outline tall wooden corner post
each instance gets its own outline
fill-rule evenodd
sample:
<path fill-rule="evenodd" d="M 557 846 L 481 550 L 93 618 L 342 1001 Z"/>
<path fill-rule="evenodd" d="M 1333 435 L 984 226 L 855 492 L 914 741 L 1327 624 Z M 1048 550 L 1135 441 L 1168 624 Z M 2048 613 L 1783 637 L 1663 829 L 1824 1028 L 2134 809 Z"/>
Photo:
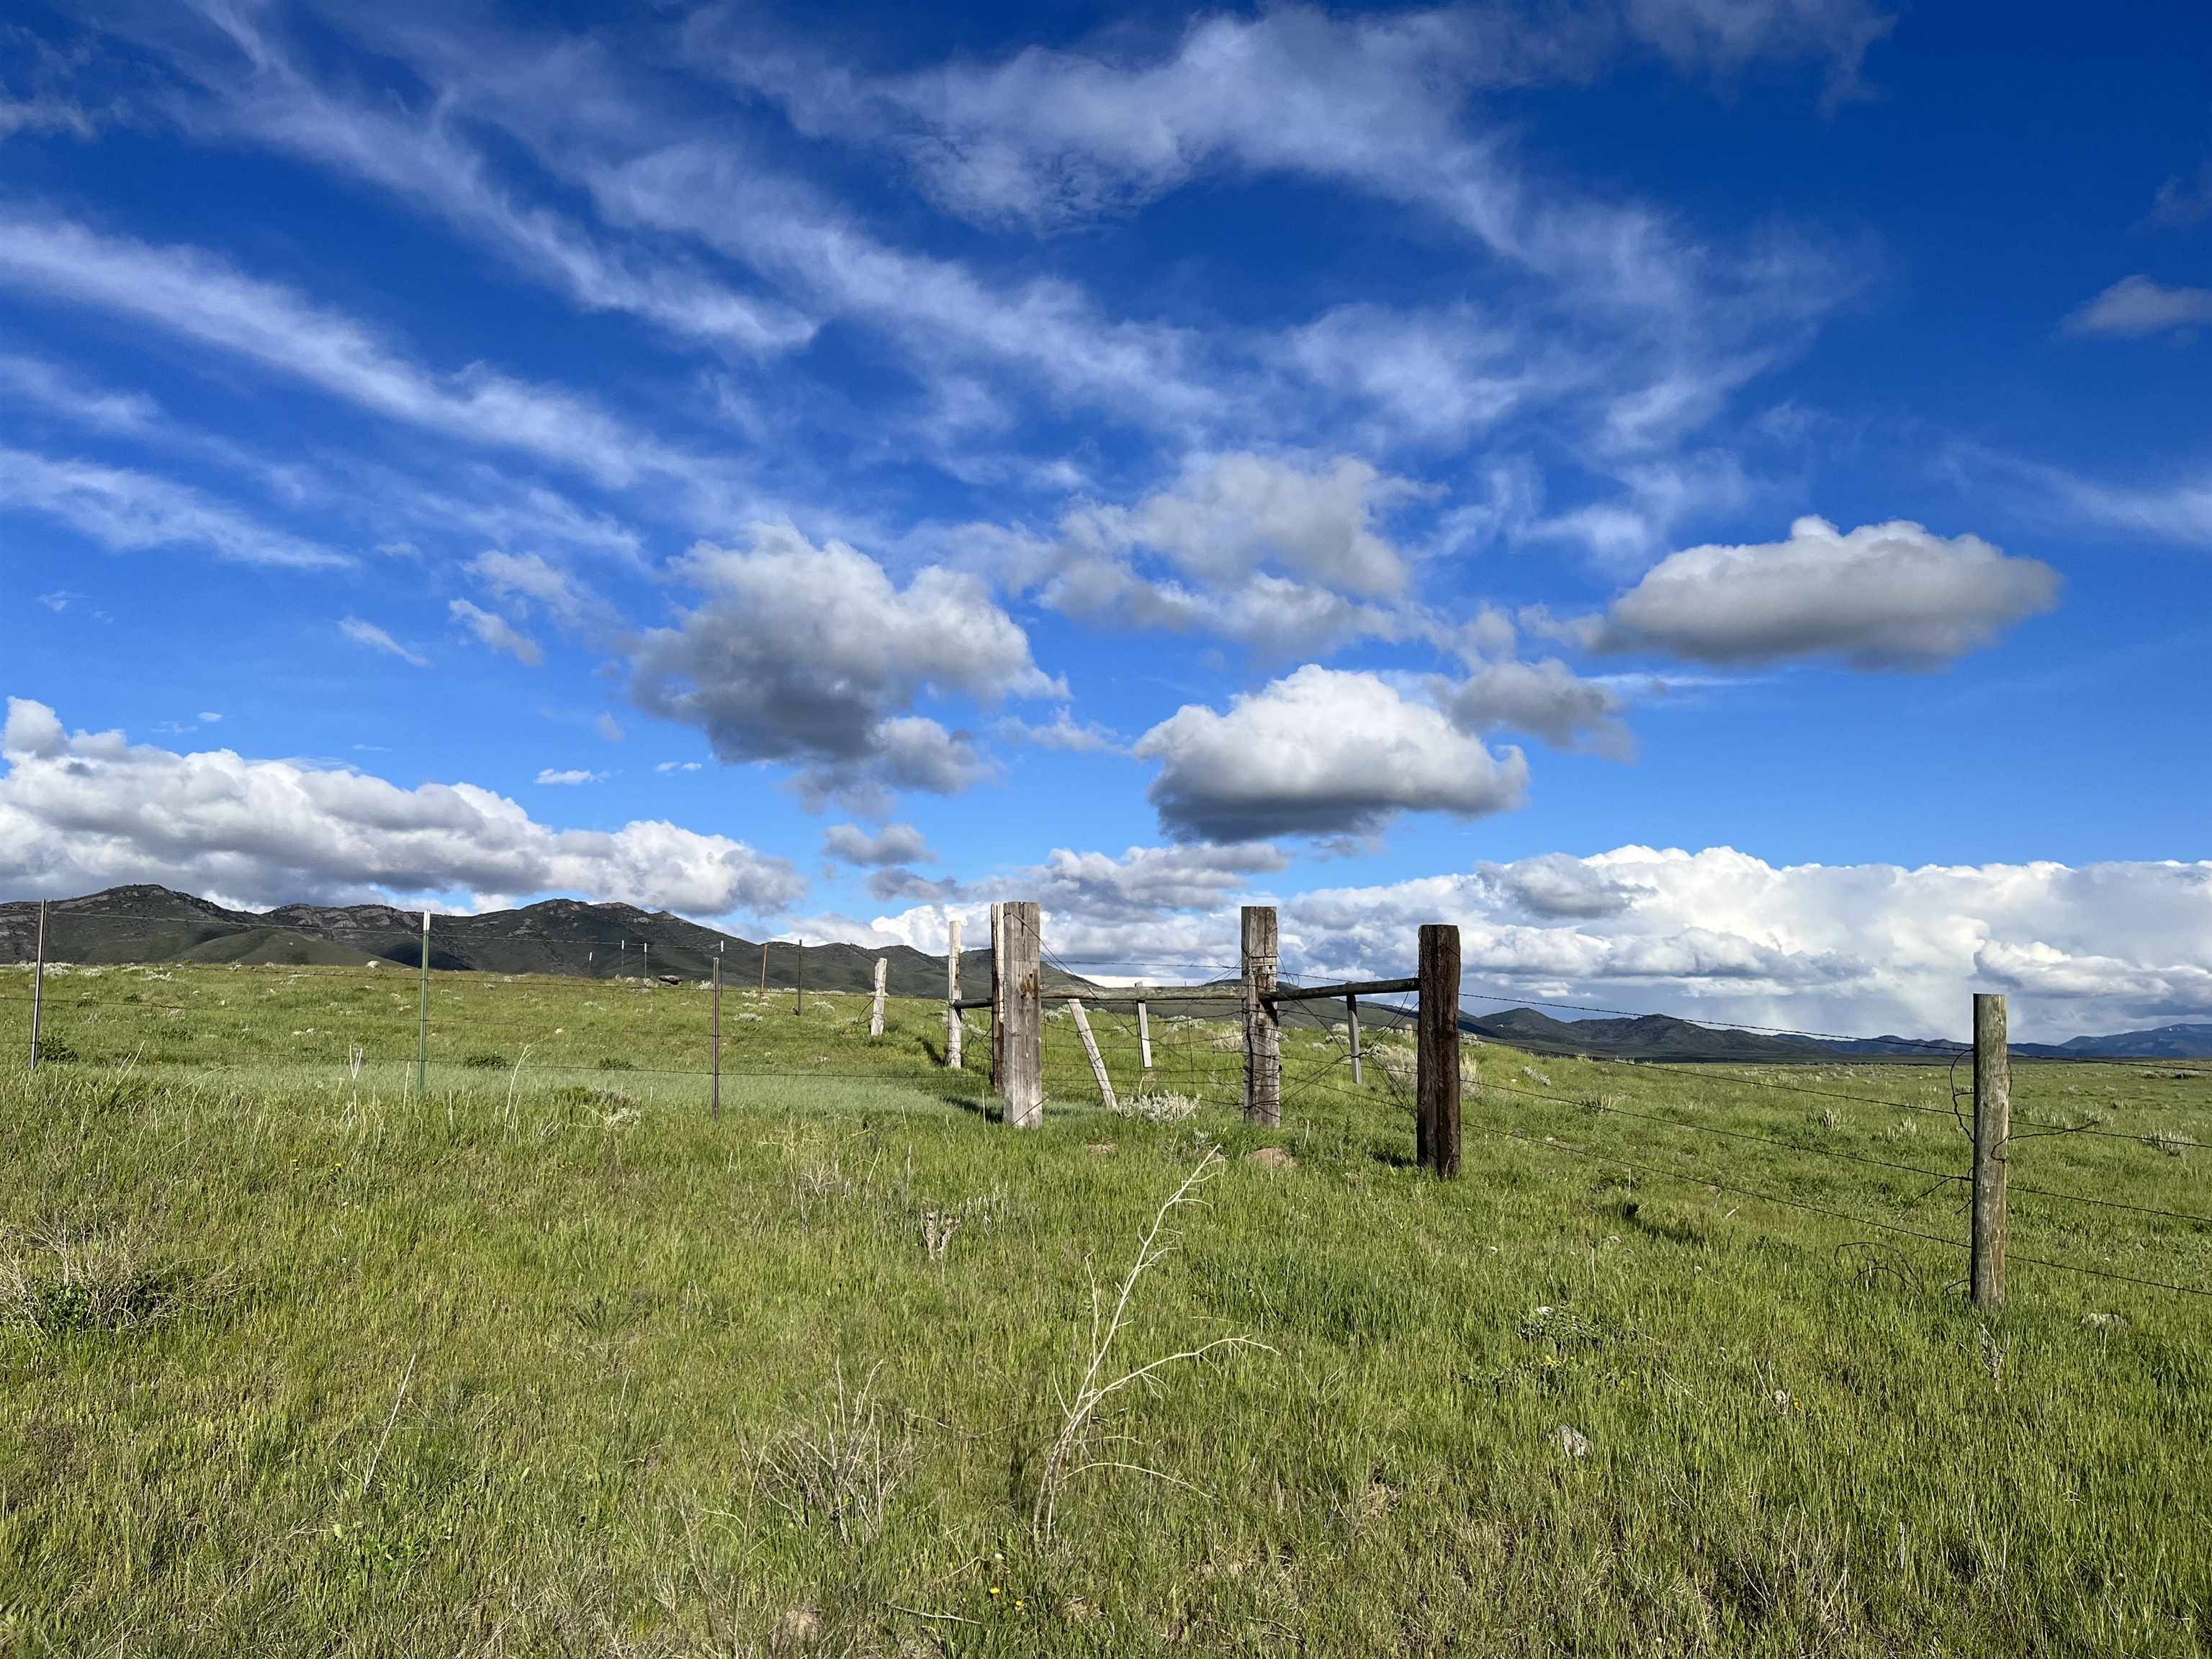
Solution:
<path fill-rule="evenodd" d="M 1973 997 L 1973 1157 L 1970 1280 L 1972 1300 L 1978 1307 L 1994 1309 L 2003 1304 L 2009 1126 L 2009 1064 L 2006 997 L 2001 994 L 1975 994 Z"/>
<path fill-rule="evenodd" d="M 1417 1017 L 1416 1114 L 1417 1160 L 1442 1177 L 1456 1177 L 1461 1170 L 1461 1037 L 1459 1025 L 1461 954 L 1459 930 L 1451 925 L 1423 925 L 1419 934 L 1419 1006 Z"/>
<path fill-rule="evenodd" d="M 1273 907 L 1246 906 L 1241 911 L 1241 957 L 1245 1043 L 1244 1115 L 1248 1122 L 1273 1127 L 1280 1121 L 1279 1028 L 1276 1005 L 1269 1000 L 1278 988 L 1279 943 L 1277 912 Z"/>
<path fill-rule="evenodd" d="M 994 1055 L 1006 1126 L 1029 1129 L 1041 1126 L 1043 1103 L 1040 908 L 1036 902 L 1006 902 L 996 907 L 997 968 L 994 976 Z"/>

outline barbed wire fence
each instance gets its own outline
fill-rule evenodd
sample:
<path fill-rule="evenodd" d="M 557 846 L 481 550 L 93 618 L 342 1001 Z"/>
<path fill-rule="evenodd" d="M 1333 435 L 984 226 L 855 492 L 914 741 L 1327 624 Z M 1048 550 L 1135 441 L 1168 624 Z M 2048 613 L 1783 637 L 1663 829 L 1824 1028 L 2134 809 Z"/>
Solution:
<path fill-rule="evenodd" d="M 1533 1009 L 1633 1020 L 1642 1012 L 1467 988 L 1450 1010 L 1455 1030 L 1474 1036 L 1458 1079 L 1474 1105 L 1464 1125 L 1483 1139 L 1549 1159 L 1579 1161 L 1607 1176 L 1717 1194 L 1865 1231 L 1834 1249 L 1873 1273 L 1921 1277 L 1876 1253 L 1890 1240 L 1970 1257 L 1975 1249 L 1976 1133 L 1959 1069 L 1978 1057 L 1975 1044 L 1938 1039 L 1856 1040 L 1841 1034 L 1673 1014 L 1679 1024 L 1716 1037 L 1711 1056 L 1668 1066 L 1559 1046 L 1557 1056 L 1593 1069 L 1596 1087 L 1563 1092 L 1540 1068 L 1544 1041 L 1522 1036 L 1510 1048 L 1474 1030 L 1486 1008 Z M 1058 988 L 1040 988 L 1042 1072 L 1052 1097 L 1079 1101 L 1103 1073 L 1104 1095 L 1126 1114 L 1167 1120 L 1249 1102 L 1255 1022 L 1309 1038 L 1283 1049 L 1273 1115 L 1292 1123 L 1322 1108 L 1401 1125 L 1420 1115 L 1419 993 L 1374 990 L 1267 966 L 1272 994 L 1255 993 L 1255 963 L 1060 957 L 1038 939 L 1039 960 L 1064 977 Z M 872 1062 L 839 1064 L 828 1050 L 792 1062 L 746 1064 L 743 1025 L 774 1016 L 794 990 L 737 988 L 735 1019 L 715 1029 L 736 1041 L 707 1055 L 699 1015 L 659 1021 L 674 1046 L 698 1038 L 701 1064 L 663 1064 L 670 1043 L 592 1035 L 583 1044 L 623 1052 L 560 1053 L 535 1006 L 475 1006 L 455 1032 L 418 1013 L 407 987 L 363 983 L 359 969 L 301 966 L 291 976 L 349 978 L 354 985 L 353 1026 L 291 1032 L 325 1041 L 307 1064 L 422 1073 L 434 1037 L 441 1076 L 511 1068 L 617 1086 L 623 1077 L 691 1080 L 704 1088 L 725 1078 L 931 1084 L 981 1109 L 993 1090 L 994 998 L 953 1010 L 966 1036 L 959 1062 L 918 1079 L 910 1042 L 860 1048 Z M 299 1054 L 222 1061 L 185 1052 L 212 1012 L 207 1004 L 148 994 L 169 976 L 159 968 L 62 968 L 0 1003 L 52 1021 L 31 1055 L 67 1060 L 76 1019 L 143 1022 L 127 1055 L 131 1063 L 241 1073 L 302 1062 Z M 2203 1297 L 2212 1209 L 2141 1201 L 2118 1182 L 2098 1190 L 2007 1173 L 2001 1184 L 2044 1227 L 2079 1211 L 2140 1219 L 2146 1240 L 2196 1272 L 2152 1273 L 2006 1249 L 2010 1262 L 2189 1297 Z M 1998 1154 L 2044 1138 L 2185 1156 L 2196 1143 L 2179 1131 L 2119 1129 L 2094 1109 L 2030 1099 L 2030 1110 L 2007 1114 Z M 1887 1155 L 1847 1142 L 1840 1107 L 1948 1121 L 1966 1157 Z M 1680 1098 L 1686 1079 L 1707 1079 L 1815 1109 L 1784 1125 L 1707 1122 Z M 865 994 L 823 986 L 811 992 L 812 1018 L 834 1028 L 860 1024 Z M 1779 1059 L 1725 1058 L 1729 1035 L 1848 1047 Z M 1905 1098 L 1912 1089 L 1869 1087 L 1864 1068 L 1887 1061 L 1899 1079 L 1943 1073 L 1944 1100 Z M 131 973 L 130 991 L 86 995 L 67 980 L 90 972 Z M 598 977 L 587 982 L 595 995 L 672 990 L 659 980 Z M 1754 1175 L 1698 1155 L 1700 1146 L 1767 1160 Z M 1085 972 L 1143 976 L 1117 987 L 1090 983 Z M 1856 1177 L 1843 1193 L 1820 1185 L 1824 1170 Z M 1969 1283 L 1945 1271 L 1937 1289 Z"/>

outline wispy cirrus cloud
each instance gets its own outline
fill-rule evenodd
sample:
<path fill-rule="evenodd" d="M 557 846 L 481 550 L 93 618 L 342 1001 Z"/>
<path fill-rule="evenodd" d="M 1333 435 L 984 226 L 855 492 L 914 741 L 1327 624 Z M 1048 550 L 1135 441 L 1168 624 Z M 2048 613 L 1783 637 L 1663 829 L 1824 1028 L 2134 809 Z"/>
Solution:
<path fill-rule="evenodd" d="M 131 551 L 168 548 L 198 548 L 227 562 L 306 570 L 337 568 L 355 562 L 353 556 L 269 526 L 188 484 L 132 469 L 0 447 L 0 505 L 35 513 L 58 521 L 112 551 Z"/>
<path fill-rule="evenodd" d="M 347 616 L 337 623 L 338 632 L 351 641 L 371 650 L 392 656 L 416 668 L 427 667 L 429 660 L 422 653 L 403 644 L 381 626 L 357 617 Z"/>

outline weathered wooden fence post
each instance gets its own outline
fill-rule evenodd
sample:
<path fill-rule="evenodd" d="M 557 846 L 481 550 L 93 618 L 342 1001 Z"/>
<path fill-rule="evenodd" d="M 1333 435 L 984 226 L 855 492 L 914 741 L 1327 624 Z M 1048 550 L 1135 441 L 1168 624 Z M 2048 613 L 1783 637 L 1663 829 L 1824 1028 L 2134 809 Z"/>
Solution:
<path fill-rule="evenodd" d="M 1140 1071 L 1148 1073 L 1154 1067 L 1149 1030 L 1148 1011 L 1147 1003 L 1140 1001 L 1136 1004 L 1136 1013 L 1139 1048 Z"/>
<path fill-rule="evenodd" d="M 1461 1169 L 1461 1091 L 1459 1014 L 1461 974 L 1460 935 L 1455 925 L 1422 925 L 1419 938 L 1419 1004 L 1417 1019 L 1416 1133 L 1418 1162 L 1443 1177 L 1456 1177 Z"/>
<path fill-rule="evenodd" d="M 994 1090 L 1001 1089 L 1004 1072 L 1005 986 L 1004 903 L 994 902 L 990 908 L 989 925 L 990 930 L 989 957 L 991 975 L 989 991 L 991 1017 L 989 1080 Z"/>
<path fill-rule="evenodd" d="M 418 1039 L 416 1097 L 418 1103 L 426 1097 L 427 1041 L 427 1022 L 429 963 L 430 913 L 425 909 L 422 916 L 422 922 L 419 976 Z"/>
<path fill-rule="evenodd" d="M 794 1017 L 804 1017 L 804 947 L 803 938 L 794 939 L 794 976 L 795 995 Z"/>
<path fill-rule="evenodd" d="M 949 1068 L 957 1070 L 963 1067 L 963 1038 L 964 1029 L 962 1011 L 959 1006 L 962 925 L 958 918 L 949 919 L 946 965 L 946 1024 L 945 1063 Z"/>
<path fill-rule="evenodd" d="M 1245 1033 L 1245 1119 L 1251 1123 L 1270 1126 L 1280 1123 L 1279 1027 L 1276 1006 L 1267 1000 L 1278 988 L 1278 921 L 1273 907 L 1248 906 L 1242 908 L 1242 959 Z"/>
<path fill-rule="evenodd" d="M 763 941 L 761 949 L 762 952 L 758 991 L 759 997 L 764 998 L 767 987 L 769 945 L 768 942 Z"/>
<path fill-rule="evenodd" d="M 1347 996 L 1346 1000 L 1351 1079 L 1354 1087 L 1362 1086 L 1362 1067 L 1361 1034 L 1357 996 Z"/>
<path fill-rule="evenodd" d="M 2001 994 L 1975 994 L 1972 998 L 1973 1034 L 1973 1157 L 1970 1277 L 1972 1300 L 1978 1306 L 1994 1309 L 2003 1304 L 2009 1124 L 2009 1071 L 2006 997 Z"/>
<path fill-rule="evenodd" d="M 869 1035 L 872 1040 L 879 1038 L 884 1035 L 886 985 L 887 959 L 879 956 L 875 963 L 872 1000 Z"/>
<path fill-rule="evenodd" d="M 1076 1026 L 1091 1067 L 1102 1103 L 1110 1111 L 1118 1109 L 1118 1104 L 1103 1060 L 1079 998 L 1070 998 L 1067 1004 L 1068 1010 Z"/>
<path fill-rule="evenodd" d="M 42 899 L 40 903 L 34 957 L 34 975 L 30 1037 L 29 1070 L 34 1073 L 39 1064 L 42 1006 L 44 953 L 47 902 Z"/>
<path fill-rule="evenodd" d="M 1001 979 L 1000 1092 L 1006 1125 L 1026 1129 L 1041 1126 L 1042 1112 L 1041 958 L 1040 906 L 1036 902 L 1006 902 L 1001 908 L 1003 970 Z"/>
<path fill-rule="evenodd" d="M 718 1121 L 721 1109 L 720 1060 L 721 1042 L 720 1021 L 722 981 L 722 955 L 719 948 L 713 964 L 711 1030 L 710 1050 L 711 1054 L 710 1115 Z"/>

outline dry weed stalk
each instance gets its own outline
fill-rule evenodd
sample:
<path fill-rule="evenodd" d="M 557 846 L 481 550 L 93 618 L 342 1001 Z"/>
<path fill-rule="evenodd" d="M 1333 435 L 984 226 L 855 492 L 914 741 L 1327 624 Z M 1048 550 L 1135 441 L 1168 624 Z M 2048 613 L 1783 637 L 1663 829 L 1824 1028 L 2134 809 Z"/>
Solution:
<path fill-rule="evenodd" d="M 1033 1532 L 1041 1539 L 1048 1539 L 1053 1532 L 1058 1499 L 1067 1481 L 1092 1470 L 1117 1469 L 1140 1474 L 1193 1490 L 1188 1482 L 1127 1460 L 1085 1455 L 1101 1407 L 1114 1396 L 1179 1362 L 1200 1358 L 1217 1351 L 1252 1346 L 1274 1352 L 1252 1337 L 1231 1335 L 1169 1354 L 1105 1381 L 1108 1363 L 1127 1317 L 1135 1290 L 1146 1273 L 1176 1249 L 1176 1237 L 1166 1230 L 1170 1215 L 1180 1206 L 1196 1201 L 1195 1194 L 1224 1164 L 1219 1148 L 1208 1146 L 1194 1169 L 1162 1204 L 1140 1239 L 1139 1249 L 1120 1285 L 1109 1315 L 1103 1308 L 1097 1284 L 1093 1283 L 1090 1352 L 1082 1379 L 1072 1396 L 1063 1396 L 1064 1421 L 1044 1463 L 1032 1516 Z"/>

